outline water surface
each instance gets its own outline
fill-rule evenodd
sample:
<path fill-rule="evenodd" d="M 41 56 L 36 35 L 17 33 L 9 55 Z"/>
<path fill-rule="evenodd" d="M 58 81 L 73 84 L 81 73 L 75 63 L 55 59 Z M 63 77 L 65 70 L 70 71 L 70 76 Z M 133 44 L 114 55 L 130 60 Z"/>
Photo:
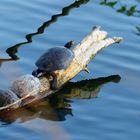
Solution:
<path fill-rule="evenodd" d="M 139 48 L 140 40 L 139 32 L 136 27 L 140 27 L 140 18 L 136 9 L 129 11 L 133 14 L 128 16 L 129 8 L 134 5 L 137 5 L 137 10 L 140 10 L 140 2 L 137 0 L 128 1 L 124 0 L 118 3 L 113 7 L 106 4 L 100 4 L 101 0 L 81 0 L 77 1 L 69 0 L 61 0 L 61 2 L 57 0 L 50 1 L 48 0 L 27 0 L 21 1 L 1 0 L 0 5 L 0 61 L 1 65 L 0 70 L 0 88 L 8 88 L 12 82 L 21 75 L 31 73 L 35 67 L 34 63 L 39 56 L 47 49 L 59 45 L 57 46 L 63 45 L 70 40 L 75 40 L 76 44 L 89 32 L 94 25 L 99 25 L 110 34 L 108 36 L 120 36 L 124 38 L 124 41 L 119 44 L 113 45 L 105 49 L 92 60 L 88 67 L 90 70 L 90 74 L 82 72 L 71 81 L 74 82 L 80 81 L 80 84 L 76 83 L 72 83 L 64 88 L 64 91 L 60 91 L 61 95 L 51 96 L 31 106 L 12 112 L 1 114 L 0 129 L 0 140 L 16 140 L 20 139 L 29 140 L 63 139 L 67 140 L 89 140 L 93 139 L 98 140 L 119 140 L 130 139 L 139 140 L 140 134 L 140 96 L 139 91 L 140 63 L 140 46 Z M 117 9 L 121 9 L 121 5 L 127 5 L 127 11 L 117 12 Z M 81 81 L 81 80 L 92 79 L 91 81 Z M 88 87 L 82 88 L 88 83 Z M 78 94 L 80 90 L 81 94 Z"/>

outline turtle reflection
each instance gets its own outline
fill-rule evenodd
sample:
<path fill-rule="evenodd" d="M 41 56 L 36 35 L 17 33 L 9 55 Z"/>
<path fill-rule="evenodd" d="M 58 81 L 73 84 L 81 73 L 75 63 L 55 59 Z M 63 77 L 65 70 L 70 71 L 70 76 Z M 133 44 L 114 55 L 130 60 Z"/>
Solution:
<path fill-rule="evenodd" d="M 31 119 L 40 118 L 48 120 L 57 121 L 63 121 L 65 120 L 67 115 L 73 115 L 72 112 L 71 103 L 73 98 L 80 99 L 88 99 L 95 98 L 97 97 L 100 90 L 103 85 L 110 82 L 118 83 L 120 80 L 121 79 L 119 75 L 113 75 L 111 76 L 98 78 L 96 79 L 83 80 L 78 82 L 70 82 L 65 85 L 60 91 L 55 94 L 53 94 L 49 96 L 44 99 L 40 100 L 28 105 L 23 108 L 18 109 L 14 110 L 7 111 L 1 111 L 0 114 L 0 119 L 1 121 L 6 123 L 7 124 L 11 123 L 17 120 L 17 119 L 20 120 L 21 123 L 27 121 Z"/>

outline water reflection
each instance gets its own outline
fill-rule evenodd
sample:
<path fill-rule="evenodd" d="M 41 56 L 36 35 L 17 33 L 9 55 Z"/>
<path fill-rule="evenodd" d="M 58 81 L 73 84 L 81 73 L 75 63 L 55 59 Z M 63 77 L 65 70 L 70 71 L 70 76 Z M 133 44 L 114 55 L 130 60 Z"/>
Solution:
<path fill-rule="evenodd" d="M 31 43 L 32 41 L 33 36 L 34 36 L 44 33 L 45 29 L 58 20 L 58 18 L 68 15 L 71 10 L 75 8 L 79 8 L 82 4 L 85 4 L 89 2 L 89 0 L 78 0 L 76 1 L 68 6 L 67 6 L 63 8 L 61 13 L 59 14 L 53 15 L 50 20 L 47 21 L 42 24 L 37 30 L 37 32 L 28 34 L 24 37 L 28 40 L 27 41 L 19 43 L 7 49 L 6 51 L 11 58 L 15 60 L 19 59 L 19 58 L 16 53 L 18 52 L 18 48 L 25 44 Z"/>
<path fill-rule="evenodd" d="M 134 4 L 133 5 L 129 5 L 125 4 L 125 5 L 121 3 L 122 2 L 118 0 L 112 1 L 107 0 L 103 0 L 99 3 L 102 5 L 108 6 L 112 8 L 117 12 L 124 14 L 128 16 L 131 16 L 140 17 L 140 9 L 136 8 L 139 6 Z M 136 28 L 136 30 L 135 34 L 139 36 L 140 36 L 140 26 L 137 25 L 135 28 Z M 140 2 L 139 0 L 138 2 Z"/>
<path fill-rule="evenodd" d="M 39 118 L 48 120 L 59 121 L 63 121 L 65 120 L 67 115 L 69 115 L 73 116 L 72 111 L 71 104 L 74 98 L 79 99 L 90 99 L 95 98 L 97 97 L 102 86 L 107 83 L 111 82 L 118 83 L 120 80 L 121 79 L 119 75 L 113 75 L 106 77 L 102 77 L 95 79 L 84 80 L 77 82 L 70 82 L 65 85 L 58 93 L 51 95 L 46 98 L 39 101 L 37 101 L 23 108 L 17 109 L 18 110 L 2 111 L 0 113 L 0 119 L 1 121 L 7 123 L 5 124 L 9 124 L 16 121 L 17 119 L 20 120 L 20 123 L 25 122 L 31 119 Z"/>
<path fill-rule="evenodd" d="M 125 5 L 120 2 L 122 1 L 117 0 L 111 1 L 107 0 L 103 0 L 99 3 L 102 5 L 105 5 L 111 7 L 112 8 L 118 12 L 122 13 L 128 16 L 133 16 L 140 17 L 140 10 L 137 9 L 137 5 L 133 5 L 129 6 L 125 4 Z"/>
<path fill-rule="evenodd" d="M 140 27 L 137 26 L 136 29 L 137 31 L 136 33 L 139 37 L 140 35 Z"/>
<path fill-rule="evenodd" d="M 2 64 L 2 63 L 10 61 L 14 61 L 13 60 L 12 58 L 0 58 L 0 68 Z"/>
<path fill-rule="evenodd" d="M 60 17 L 68 15 L 71 10 L 75 8 L 79 8 L 82 4 L 85 4 L 89 2 L 91 0 L 80 0 L 76 1 L 68 6 L 67 6 L 63 8 L 61 13 L 59 14 L 53 15 L 50 20 L 47 21 L 42 24 L 37 30 L 37 32 L 28 34 L 24 37 L 28 40 L 27 41 L 19 43 L 13 46 L 8 48 L 6 51 L 11 58 L 15 60 L 19 59 L 18 55 L 16 53 L 18 52 L 18 48 L 25 44 L 31 43 L 32 41 L 33 36 L 34 36 L 44 33 L 45 29 L 58 20 L 59 17 L 60 19 Z M 111 2 L 107 0 L 101 0 L 100 4 L 103 5 L 108 6 L 112 8 L 118 12 L 122 13 L 128 16 L 135 16 L 140 17 L 140 10 L 137 10 L 136 5 L 133 5 L 129 7 L 127 5 L 123 5 L 119 2 L 121 1 L 113 1 Z M 139 27 L 136 27 L 136 28 L 139 34 Z"/>

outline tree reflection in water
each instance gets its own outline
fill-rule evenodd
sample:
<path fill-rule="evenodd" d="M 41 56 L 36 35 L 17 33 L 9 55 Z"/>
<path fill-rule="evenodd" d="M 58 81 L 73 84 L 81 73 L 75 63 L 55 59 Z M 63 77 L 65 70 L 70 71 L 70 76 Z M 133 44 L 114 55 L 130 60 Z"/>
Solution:
<path fill-rule="evenodd" d="M 61 17 L 69 15 L 69 13 L 72 9 L 76 8 L 80 8 L 80 6 L 89 2 L 91 0 L 78 0 L 73 3 L 63 8 L 61 13 L 59 14 L 53 15 L 50 20 L 44 22 L 37 30 L 37 32 L 31 33 L 26 35 L 25 37 L 27 40 L 27 41 L 19 43 L 15 45 L 8 48 L 7 49 L 6 51 L 10 57 L 14 60 L 15 60 L 19 59 L 18 55 L 17 55 L 19 47 L 20 47 L 25 44 L 28 44 L 32 42 L 32 38 L 37 35 L 42 34 L 44 33 L 45 29 L 49 27 L 52 24 L 56 22 L 57 22 L 57 20 Z"/>

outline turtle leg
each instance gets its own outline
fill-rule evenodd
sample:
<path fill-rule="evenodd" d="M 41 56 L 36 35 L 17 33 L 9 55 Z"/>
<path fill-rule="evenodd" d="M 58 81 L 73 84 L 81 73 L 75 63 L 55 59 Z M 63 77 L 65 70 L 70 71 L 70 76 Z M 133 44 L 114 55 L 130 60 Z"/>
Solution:
<path fill-rule="evenodd" d="M 69 49 L 74 45 L 74 41 L 72 40 L 68 42 L 63 46 Z"/>
<path fill-rule="evenodd" d="M 39 76 L 43 75 L 43 71 L 38 69 L 36 71 L 35 69 L 32 73 L 32 75 L 36 77 L 41 77 Z"/>
<path fill-rule="evenodd" d="M 57 74 L 56 76 L 55 72 L 51 72 L 50 74 L 53 78 L 53 80 L 51 80 L 50 84 L 50 88 L 53 90 L 57 90 L 58 89 L 57 80 Z"/>

